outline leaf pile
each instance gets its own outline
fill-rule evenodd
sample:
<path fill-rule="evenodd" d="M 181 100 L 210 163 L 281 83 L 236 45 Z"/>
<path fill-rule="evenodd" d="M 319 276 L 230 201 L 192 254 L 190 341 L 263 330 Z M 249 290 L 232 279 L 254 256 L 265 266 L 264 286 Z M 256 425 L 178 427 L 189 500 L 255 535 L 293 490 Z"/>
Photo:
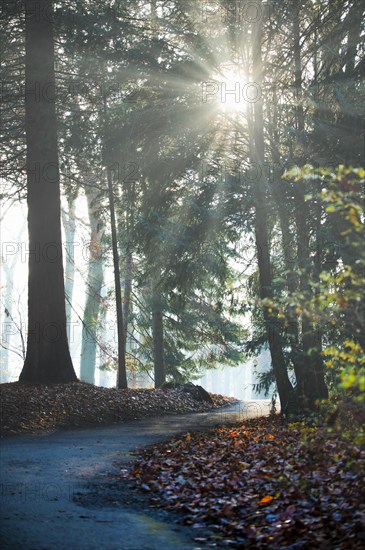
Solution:
<path fill-rule="evenodd" d="M 355 444 L 340 438 L 322 428 L 309 427 L 303 423 L 287 424 L 281 419 L 262 418 L 249 421 L 240 427 L 215 429 L 203 434 L 187 434 L 184 438 L 157 445 L 146 451 L 130 475 L 144 491 L 148 491 L 155 503 L 184 514 L 184 522 L 197 529 L 207 527 L 216 532 L 214 537 L 196 536 L 195 541 L 217 547 L 228 545 L 235 548 L 352 549 L 365 547 L 365 513 L 364 496 L 365 451 Z"/>
<path fill-rule="evenodd" d="M 175 389 L 136 389 L 120 390 L 113 388 L 104 388 L 81 382 L 46 386 L 34 385 L 28 385 L 15 382 L 0 385 L 1 405 L 1 435 L 25 433 L 32 433 L 66 427 L 73 427 L 117 423 L 132 419 L 164 414 L 176 414 L 207 411 L 215 407 L 225 406 L 231 403 L 233 399 L 219 395 L 211 394 L 215 405 L 198 402 L 188 394 Z"/>

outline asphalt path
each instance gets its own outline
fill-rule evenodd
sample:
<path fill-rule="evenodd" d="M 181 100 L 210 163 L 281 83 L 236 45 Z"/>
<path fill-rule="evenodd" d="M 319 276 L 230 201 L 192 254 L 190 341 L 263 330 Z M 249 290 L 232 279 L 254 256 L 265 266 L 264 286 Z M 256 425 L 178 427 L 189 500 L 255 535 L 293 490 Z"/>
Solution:
<path fill-rule="evenodd" d="M 167 439 L 179 433 L 206 430 L 211 427 L 235 422 L 268 414 L 270 402 L 261 401 L 240 402 L 226 409 L 185 415 L 156 417 L 128 422 L 124 424 L 83 429 L 65 430 L 47 434 L 11 436 L 1 439 L 0 455 L 1 475 L 0 514 L 1 550 L 147 550 L 198 549 L 200 544 L 192 540 L 199 535 L 188 527 L 182 525 L 168 512 L 154 513 L 143 500 L 137 505 L 128 499 L 124 491 L 125 484 L 116 482 L 114 475 L 144 447 Z"/>

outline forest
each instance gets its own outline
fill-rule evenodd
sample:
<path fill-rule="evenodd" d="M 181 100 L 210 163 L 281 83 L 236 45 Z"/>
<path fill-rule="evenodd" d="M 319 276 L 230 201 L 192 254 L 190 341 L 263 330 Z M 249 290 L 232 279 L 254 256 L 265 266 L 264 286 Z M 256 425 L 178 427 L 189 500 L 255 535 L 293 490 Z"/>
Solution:
<path fill-rule="evenodd" d="M 21 422 L 6 409 L 13 397 L 24 403 L 39 391 L 38 418 L 42 400 L 59 403 L 51 387 L 71 387 L 83 404 L 82 390 L 89 397 L 102 373 L 116 372 L 116 389 L 132 403 L 129 391 L 135 391 L 141 407 L 161 409 L 164 399 L 150 390 L 135 390 L 137 379 L 155 390 L 188 388 L 207 369 L 241 365 L 267 351 L 271 368 L 257 374 L 256 389 L 271 399 L 272 422 L 322 422 L 347 434 L 354 446 L 364 444 L 365 340 L 365 162 L 364 102 L 365 92 L 365 5 L 360 0 L 59 0 L 5 0 L 1 12 L 1 81 L 2 89 L 0 162 L 2 222 L 11 228 L 1 246 L 1 380 L 5 398 L 5 422 Z M 74 323 L 79 327 L 81 342 L 77 358 L 70 353 Z M 27 288 L 17 298 L 15 280 L 18 273 L 27 279 Z M 18 383 L 11 378 L 13 358 L 22 361 Z M 218 407 L 229 404 L 227 397 L 204 396 Z M 174 412 L 192 412 L 190 401 L 183 401 Z M 82 294 L 75 284 L 77 276 L 83 280 Z M 26 231 L 19 212 L 27 215 Z M 310 433 L 296 425 L 301 437 Z"/>
<path fill-rule="evenodd" d="M 28 336 L 21 379 L 30 382 L 68 382 L 77 378 L 68 352 L 66 322 L 71 318 L 75 264 L 69 243 L 74 243 L 75 224 L 87 224 L 89 235 L 80 373 L 80 378 L 93 384 L 99 348 L 104 367 L 118 370 L 118 388 L 126 388 L 129 371 L 151 372 L 156 388 L 166 381 L 185 382 L 204 366 L 235 363 L 268 347 L 273 368 L 262 376 L 263 388 L 274 380 L 282 408 L 306 409 L 340 387 L 355 393 L 364 390 L 364 246 L 363 206 L 364 158 L 363 6 L 361 2 L 246 2 L 132 1 L 124 2 L 56 2 L 51 25 L 52 2 L 4 3 L 3 15 L 2 197 L 5 211 L 19 201 L 28 205 L 29 257 Z M 118 321 L 111 346 L 104 343 L 101 330 L 108 306 Z M 5 242 L 1 259 L 11 281 L 10 261 L 17 245 Z M 107 262 L 113 266 L 114 284 L 106 296 L 104 274 Z M 75 202 L 80 195 L 86 199 L 85 219 L 76 219 Z M 4 320 L 13 323 L 10 295 Z M 3 322 L 3 347 L 7 348 L 7 328 Z"/>

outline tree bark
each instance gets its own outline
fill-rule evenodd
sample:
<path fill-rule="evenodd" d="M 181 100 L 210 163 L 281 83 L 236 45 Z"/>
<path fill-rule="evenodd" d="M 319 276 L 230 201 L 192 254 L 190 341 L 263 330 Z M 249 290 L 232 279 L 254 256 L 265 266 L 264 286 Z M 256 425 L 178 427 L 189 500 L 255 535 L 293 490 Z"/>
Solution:
<path fill-rule="evenodd" d="M 361 31 L 365 8 L 363 4 L 357 0 L 354 0 L 347 16 L 349 21 L 347 38 L 345 62 L 346 66 L 345 73 L 348 78 L 353 77 L 357 55 L 357 47 L 360 42 L 361 44 Z"/>
<path fill-rule="evenodd" d="M 293 259 L 296 252 L 293 244 L 295 239 L 290 229 L 290 219 L 288 213 L 283 206 L 285 203 L 285 196 L 281 191 L 279 185 L 272 192 L 277 207 L 282 238 L 282 246 L 284 254 L 284 258 L 287 286 L 289 295 L 294 295 L 298 289 L 298 281 L 294 270 Z M 306 373 L 305 366 L 302 359 L 302 353 L 300 348 L 299 325 L 299 318 L 297 313 L 290 308 L 286 313 L 286 317 L 288 322 L 287 333 L 290 339 L 291 355 L 291 359 L 293 366 L 296 380 L 298 401 L 300 408 L 305 408 L 306 400 Z"/>
<path fill-rule="evenodd" d="M 124 293 L 123 300 L 123 314 L 124 328 L 124 332 L 125 348 L 127 343 L 128 330 L 128 326 L 130 311 L 130 301 L 132 288 L 133 268 L 133 259 L 131 251 L 129 249 L 129 243 L 127 243 L 126 257 L 125 268 Z"/>
<path fill-rule="evenodd" d="M 66 212 L 62 211 L 62 217 L 65 234 L 66 248 L 65 271 L 65 280 L 66 312 L 67 332 L 68 342 L 71 343 L 72 332 L 71 329 L 72 307 L 72 303 L 74 284 L 75 267 L 74 258 L 74 245 L 76 225 L 75 216 L 75 202 L 74 198 L 70 197 L 68 199 L 68 211 Z"/>
<path fill-rule="evenodd" d="M 315 350 L 321 346 L 316 341 L 320 335 L 316 330 L 312 320 L 304 312 L 302 318 L 302 350 L 298 359 L 300 370 L 303 376 L 303 387 L 308 407 L 312 409 L 316 399 L 329 397 L 324 378 L 324 365 L 321 355 Z M 308 205 L 305 200 L 305 191 L 303 182 L 294 195 L 296 204 L 295 209 L 295 217 L 297 229 L 298 259 L 301 271 L 300 278 L 300 289 L 305 296 L 311 293 L 309 282 L 310 277 L 314 275 L 313 264 L 310 254 L 310 229 L 308 221 L 311 217 Z M 303 106 L 302 79 L 302 73 L 299 18 L 300 12 L 300 7 L 296 5 L 293 9 L 293 40 L 294 62 L 294 76 L 296 95 L 296 118 L 297 128 L 300 133 L 304 135 L 305 125 Z"/>
<path fill-rule="evenodd" d="M 3 303 L 5 316 L 3 319 L 1 331 L 1 341 L 3 346 L 0 352 L 0 383 L 11 382 L 12 370 L 9 360 L 9 355 L 12 349 L 10 345 L 13 335 L 21 340 L 23 357 L 25 357 L 24 341 L 23 328 L 21 324 L 21 318 L 19 321 L 19 334 L 14 334 L 14 328 L 16 328 L 13 320 L 14 292 L 14 272 L 18 256 L 14 254 L 11 263 L 7 257 L 1 257 L 1 266 L 4 270 L 5 274 L 5 286 L 4 299 Z M 24 237 L 25 223 L 21 225 L 21 227 L 16 238 L 17 242 L 21 242 Z"/>
<path fill-rule="evenodd" d="M 100 311 L 101 293 L 104 278 L 101 236 L 101 232 L 99 228 L 99 221 L 96 215 L 94 202 L 95 194 L 91 191 L 86 192 L 91 233 L 90 234 L 90 240 L 87 285 L 87 295 L 83 319 L 82 340 L 82 347 L 80 365 L 80 379 L 94 385 L 95 381 L 96 355 L 97 350 L 96 331 Z"/>
<path fill-rule="evenodd" d="M 112 181 L 112 173 L 109 165 L 107 168 L 108 191 L 109 197 L 109 205 L 111 220 L 112 243 L 114 275 L 115 283 L 115 291 L 117 322 L 118 354 L 117 389 L 124 389 L 128 388 L 126 371 L 125 350 L 125 344 L 122 301 L 121 291 L 120 268 L 116 223 L 114 197 Z"/>
<path fill-rule="evenodd" d="M 153 346 L 154 370 L 155 388 L 159 388 L 166 380 L 164 350 L 163 316 L 160 291 L 159 292 L 154 283 L 152 283 L 152 324 Z"/>
<path fill-rule="evenodd" d="M 59 165 L 58 160 L 57 127 L 54 92 L 55 88 L 53 26 L 52 19 L 52 0 L 28 0 L 25 5 L 26 14 L 25 37 L 25 80 L 26 84 L 25 117 L 27 156 L 27 190 L 29 245 L 28 316 L 28 333 L 26 358 L 19 381 L 44 384 L 77 381 L 71 358 L 67 339 L 61 229 Z"/>
<path fill-rule="evenodd" d="M 117 341 L 118 355 L 117 378 L 117 389 L 128 389 L 126 366 L 125 341 L 121 285 L 120 264 L 115 207 L 115 201 L 113 185 L 113 173 L 112 169 L 113 163 L 110 156 L 109 137 L 109 121 L 105 79 L 103 81 L 103 140 L 103 161 L 106 168 L 108 192 L 110 217 L 112 240 L 113 265 L 114 273 L 116 309 L 117 325 Z"/>
<path fill-rule="evenodd" d="M 259 273 L 260 293 L 262 299 L 272 299 L 272 281 L 266 201 L 264 168 L 265 162 L 263 104 L 262 97 L 254 103 L 250 121 L 251 122 L 250 141 L 251 157 L 256 167 L 257 178 L 252 187 L 255 204 L 255 234 Z M 273 369 L 276 381 L 282 411 L 287 409 L 289 401 L 293 388 L 288 375 L 286 363 L 283 351 L 283 345 L 280 326 L 268 307 L 264 305 L 263 313 L 271 356 Z M 262 17 L 252 25 L 253 44 L 252 49 L 252 64 L 254 69 L 253 80 L 260 86 L 263 80 L 262 45 Z"/>

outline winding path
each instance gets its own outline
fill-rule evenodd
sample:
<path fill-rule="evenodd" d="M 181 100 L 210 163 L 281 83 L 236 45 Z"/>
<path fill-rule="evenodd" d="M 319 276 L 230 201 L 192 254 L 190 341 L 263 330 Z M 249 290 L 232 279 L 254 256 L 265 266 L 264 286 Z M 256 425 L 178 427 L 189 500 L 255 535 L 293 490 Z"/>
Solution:
<path fill-rule="evenodd" d="M 1 509 L 0 518 L 1 536 L 0 545 L 3 550 L 140 550 L 198 549 L 199 545 L 193 541 L 189 528 L 176 524 L 167 513 L 157 518 L 152 515 L 147 507 L 137 509 L 121 499 L 114 502 L 114 506 L 104 504 L 88 507 L 83 504 L 83 497 L 96 487 L 105 485 L 109 474 L 117 470 L 113 463 L 132 460 L 134 452 L 144 446 L 161 441 L 184 431 L 204 430 L 210 427 L 267 414 L 270 405 L 268 401 L 239 402 L 227 409 L 177 416 L 154 417 L 118 425 L 55 432 L 50 434 L 17 436 L 5 438 L 1 441 Z M 109 486 L 116 483 L 109 478 Z M 118 493 L 118 486 L 115 486 L 114 495 Z"/>

